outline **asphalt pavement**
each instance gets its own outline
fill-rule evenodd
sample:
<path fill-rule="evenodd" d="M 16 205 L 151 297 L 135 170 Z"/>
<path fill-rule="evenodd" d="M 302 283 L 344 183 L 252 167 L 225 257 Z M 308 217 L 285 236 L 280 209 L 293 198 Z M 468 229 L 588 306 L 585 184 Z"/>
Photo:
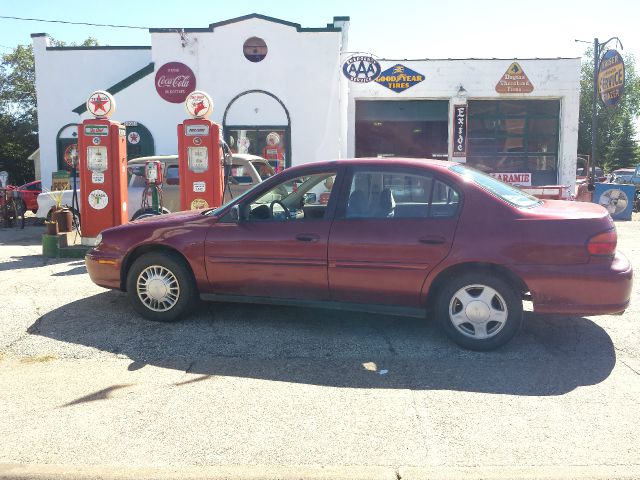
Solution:
<path fill-rule="evenodd" d="M 82 261 L 44 259 L 40 254 L 41 227 L 30 226 L 22 230 L 0 230 L 0 478 L 600 478 L 640 478 L 640 295 L 637 281 L 631 306 L 624 315 L 592 317 L 542 316 L 527 311 L 521 333 L 504 348 L 490 353 L 467 352 L 450 343 L 432 321 L 328 310 L 204 303 L 189 320 L 174 324 L 158 324 L 141 319 L 132 310 L 123 294 L 96 287 L 89 279 Z M 640 266 L 640 228 L 638 222 L 618 222 L 620 249 Z"/>

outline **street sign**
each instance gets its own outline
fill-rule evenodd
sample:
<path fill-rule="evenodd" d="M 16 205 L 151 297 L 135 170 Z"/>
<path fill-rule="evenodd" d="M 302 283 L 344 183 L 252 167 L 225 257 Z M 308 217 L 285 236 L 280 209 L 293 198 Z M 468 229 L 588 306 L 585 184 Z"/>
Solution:
<path fill-rule="evenodd" d="M 621 56 L 617 51 L 612 49 L 605 52 L 600 62 L 598 73 L 598 88 L 601 100 L 606 105 L 611 107 L 617 105 L 621 99 L 624 92 L 625 71 L 624 62 Z"/>

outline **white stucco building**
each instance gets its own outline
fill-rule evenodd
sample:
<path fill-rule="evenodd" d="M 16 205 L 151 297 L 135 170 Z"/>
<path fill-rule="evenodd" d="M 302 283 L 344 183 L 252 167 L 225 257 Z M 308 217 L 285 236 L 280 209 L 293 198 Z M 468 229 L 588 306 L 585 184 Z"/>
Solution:
<path fill-rule="evenodd" d="M 118 101 L 114 119 L 125 122 L 130 136 L 128 156 L 177 153 L 176 126 L 187 116 L 180 98 L 193 89 L 204 90 L 215 100 L 213 119 L 223 125 L 225 138 L 233 149 L 259 154 L 286 166 L 320 160 L 360 156 L 405 156 L 446 158 L 466 162 L 489 172 L 508 172 L 524 183 L 573 185 L 575 181 L 579 99 L 579 59 L 492 59 L 388 60 L 348 51 L 349 17 L 336 17 L 326 27 L 309 28 L 256 13 L 198 28 L 150 29 L 150 46 L 51 47 L 46 34 L 32 34 L 35 55 L 41 170 L 44 186 L 50 184 L 52 172 L 65 167 L 64 154 L 77 136 L 75 125 L 87 116 L 84 103 L 93 90 L 109 90 Z M 275 149 L 265 146 L 268 133 L 276 132 L 282 143 Z"/>

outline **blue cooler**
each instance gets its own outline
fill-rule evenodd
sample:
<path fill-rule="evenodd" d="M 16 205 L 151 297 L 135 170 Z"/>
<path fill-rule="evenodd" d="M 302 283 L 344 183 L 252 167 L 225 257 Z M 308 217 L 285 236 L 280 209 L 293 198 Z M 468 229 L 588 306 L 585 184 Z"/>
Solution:
<path fill-rule="evenodd" d="M 632 216 L 635 191 L 635 185 L 629 185 L 610 183 L 596 183 L 593 195 L 593 202 L 601 205 L 607 209 L 614 220 L 631 220 Z"/>

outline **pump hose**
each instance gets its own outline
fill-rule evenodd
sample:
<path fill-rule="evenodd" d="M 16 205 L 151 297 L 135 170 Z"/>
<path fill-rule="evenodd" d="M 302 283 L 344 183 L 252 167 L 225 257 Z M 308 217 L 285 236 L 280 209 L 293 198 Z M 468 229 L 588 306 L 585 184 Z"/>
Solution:
<path fill-rule="evenodd" d="M 78 235 L 81 235 L 80 228 L 80 210 L 78 197 L 77 190 L 77 166 L 72 166 L 73 184 L 72 203 L 71 205 L 73 218 L 73 222 L 75 230 Z M 77 217 L 77 223 L 76 220 L 76 215 Z"/>
<path fill-rule="evenodd" d="M 228 162 L 233 160 L 232 153 L 227 143 L 221 140 L 220 145 L 223 151 L 223 202 L 224 204 L 224 199 L 228 191 L 230 198 L 233 198 L 233 194 L 230 187 L 231 168 L 232 164 Z"/>

